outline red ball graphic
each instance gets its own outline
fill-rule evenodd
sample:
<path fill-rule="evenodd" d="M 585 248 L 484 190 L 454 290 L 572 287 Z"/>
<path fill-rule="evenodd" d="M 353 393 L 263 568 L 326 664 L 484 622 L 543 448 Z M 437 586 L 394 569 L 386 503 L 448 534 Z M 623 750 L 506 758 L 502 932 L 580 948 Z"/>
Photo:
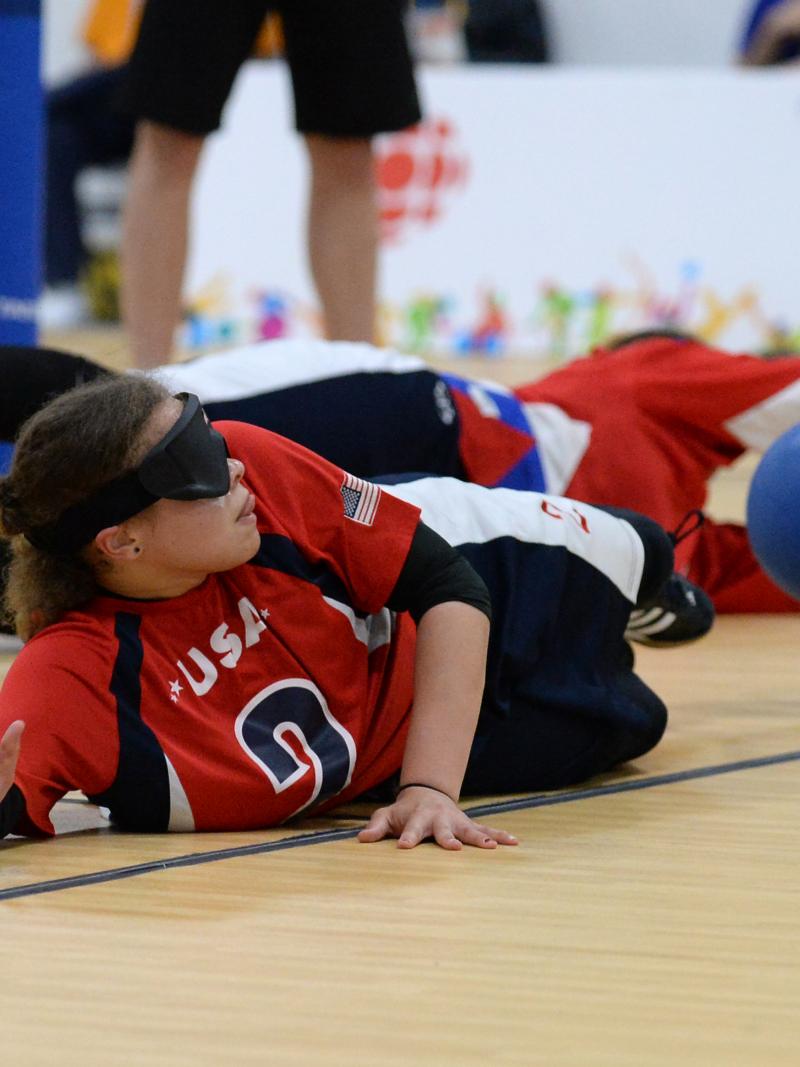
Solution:
<path fill-rule="evenodd" d="M 429 120 L 415 127 L 381 139 L 378 144 L 377 171 L 381 238 L 385 242 L 397 242 L 412 228 L 432 225 L 442 216 L 447 202 L 464 184 L 468 175 L 468 161 L 452 122 L 443 118 Z"/>
<path fill-rule="evenodd" d="M 392 191 L 401 189 L 408 185 L 412 179 L 414 167 L 414 160 L 412 155 L 407 152 L 398 150 L 379 158 L 377 163 L 379 188 Z"/>

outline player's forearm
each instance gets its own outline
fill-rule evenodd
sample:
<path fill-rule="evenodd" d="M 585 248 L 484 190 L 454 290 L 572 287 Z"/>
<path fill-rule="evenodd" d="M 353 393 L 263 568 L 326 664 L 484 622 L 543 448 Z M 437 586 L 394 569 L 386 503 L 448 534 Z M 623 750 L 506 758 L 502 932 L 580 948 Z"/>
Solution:
<path fill-rule="evenodd" d="M 482 612 L 464 603 L 450 602 L 437 605 L 426 613 L 419 622 L 415 666 L 415 699 L 401 773 L 401 783 L 420 782 L 439 788 L 455 799 L 459 795 L 476 727 L 484 687 L 489 621 Z"/>

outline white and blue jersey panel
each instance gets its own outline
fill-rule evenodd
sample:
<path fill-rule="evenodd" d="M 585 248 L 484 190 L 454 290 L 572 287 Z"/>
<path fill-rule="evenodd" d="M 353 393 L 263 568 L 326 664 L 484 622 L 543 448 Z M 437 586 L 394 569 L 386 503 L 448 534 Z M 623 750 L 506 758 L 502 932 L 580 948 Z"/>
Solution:
<path fill-rule="evenodd" d="M 531 438 L 531 448 L 496 484 L 501 487 L 541 492 L 564 493 L 590 443 L 591 427 L 589 423 L 571 418 L 563 410 L 552 404 L 523 402 L 510 390 L 496 383 L 469 380 L 445 372 L 440 376 L 450 389 L 468 397 L 484 418 L 494 419 Z"/>
<path fill-rule="evenodd" d="M 561 497 L 502 488 L 487 488 L 449 478 L 422 478 L 385 487 L 386 491 L 420 508 L 422 520 L 453 546 L 468 555 L 470 546 L 496 545 L 508 541 L 527 546 L 562 550 L 605 576 L 632 605 L 636 602 L 644 568 L 644 549 L 641 538 L 631 524 L 602 510 Z"/>

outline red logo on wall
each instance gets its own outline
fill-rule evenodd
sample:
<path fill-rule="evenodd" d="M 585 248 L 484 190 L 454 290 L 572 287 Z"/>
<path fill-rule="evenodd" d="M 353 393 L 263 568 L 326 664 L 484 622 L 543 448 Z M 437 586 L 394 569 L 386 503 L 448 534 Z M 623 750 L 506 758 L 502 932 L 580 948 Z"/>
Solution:
<path fill-rule="evenodd" d="M 469 164 L 452 123 L 446 119 L 430 119 L 415 127 L 381 139 L 378 143 L 377 156 L 378 189 L 381 239 L 385 242 L 397 242 L 415 227 L 432 225 L 442 215 L 448 201 L 464 184 L 468 176 Z"/>

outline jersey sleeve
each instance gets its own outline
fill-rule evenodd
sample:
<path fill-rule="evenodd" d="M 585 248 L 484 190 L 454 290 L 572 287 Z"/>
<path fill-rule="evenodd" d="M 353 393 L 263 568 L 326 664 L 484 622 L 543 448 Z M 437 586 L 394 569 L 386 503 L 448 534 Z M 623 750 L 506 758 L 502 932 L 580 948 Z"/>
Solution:
<path fill-rule="evenodd" d="M 421 514 L 418 508 L 383 491 L 381 487 L 351 475 L 308 450 L 269 431 L 239 423 L 221 422 L 216 425 L 226 438 L 232 455 L 245 463 L 244 480 L 258 498 L 257 514 L 264 533 L 280 533 L 292 540 L 308 560 L 327 564 L 346 585 L 358 610 L 373 613 L 385 606 L 403 567 Z"/>
<path fill-rule="evenodd" d="M 11 668 L 0 692 L 0 736 L 14 720 L 21 719 L 26 725 L 14 781 L 24 800 L 24 810 L 13 832 L 30 836 L 54 834 L 50 810 L 68 791 L 81 790 L 87 795 L 99 794 L 108 788 L 115 776 L 119 752 L 116 716 L 108 695 L 103 696 L 103 682 L 106 689 L 111 667 L 101 650 L 78 638 L 63 638 L 43 632 L 22 649 Z"/>

